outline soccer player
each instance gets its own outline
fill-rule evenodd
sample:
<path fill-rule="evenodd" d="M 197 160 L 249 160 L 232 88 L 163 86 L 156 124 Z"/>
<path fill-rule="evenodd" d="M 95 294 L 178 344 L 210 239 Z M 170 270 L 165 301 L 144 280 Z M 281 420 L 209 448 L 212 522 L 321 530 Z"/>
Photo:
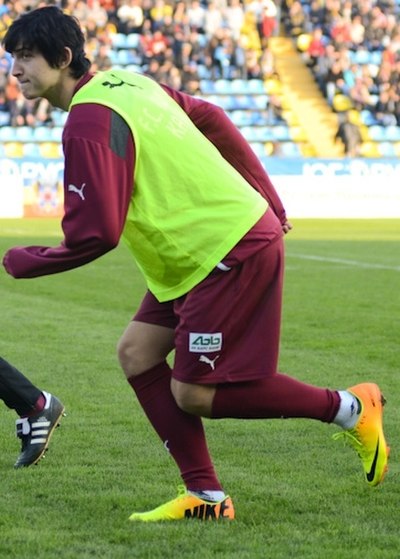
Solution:
<path fill-rule="evenodd" d="M 42 97 L 69 114 L 63 133 L 65 212 L 62 222 L 64 240 L 56 247 L 34 246 L 11 248 L 2 260 L 7 271 L 16 278 L 28 278 L 62 272 L 90 262 L 116 247 L 122 235 L 147 281 L 148 291 L 117 346 L 120 363 L 147 417 L 178 466 L 185 486 L 182 494 L 150 511 L 132 513 L 131 521 L 177 520 L 189 517 L 204 519 L 234 519 L 234 506 L 218 478 L 209 455 L 201 418 L 261 418 L 304 417 L 337 424 L 361 457 L 367 483 L 373 486 L 382 481 L 387 468 L 388 450 L 382 428 L 383 397 L 376 383 L 364 383 L 339 391 L 308 385 L 277 371 L 284 267 L 283 236 L 292 228 L 272 183 L 252 150 L 224 112 L 217 106 L 174 90 L 143 75 L 116 68 L 93 76 L 84 51 L 84 38 L 76 19 L 51 6 L 25 13 L 10 26 L 3 40 L 5 49 L 13 55 L 13 73 L 27 99 Z M 166 361 L 172 349 L 175 353 L 172 369 Z"/>
<path fill-rule="evenodd" d="M 0 399 L 4 401 L 6 406 L 16 411 L 20 418 L 16 420 L 17 435 L 21 440 L 21 452 L 15 464 L 15 468 L 26 467 L 38 463 L 47 449 L 54 430 L 58 425 L 64 410 L 63 404 L 52 394 L 40 390 L 34 385 L 16 368 L 0 356 Z"/>

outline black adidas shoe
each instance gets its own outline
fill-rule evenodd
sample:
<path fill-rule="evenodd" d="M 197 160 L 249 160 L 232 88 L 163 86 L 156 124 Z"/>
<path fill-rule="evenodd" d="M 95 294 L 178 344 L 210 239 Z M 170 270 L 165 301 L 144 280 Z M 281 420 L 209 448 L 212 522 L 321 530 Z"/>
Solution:
<path fill-rule="evenodd" d="M 46 392 L 42 392 L 46 399 L 46 404 L 43 410 L 35 415 L 19 419 L 16 422 L 17 435 L 22 441 L 22 445 L 21 452 L 14 466 L 16 468 L 25 467 L 36 464 L 41 459 L 48 447 L 50 439 L 54 430 L 59 424 L 61 417 L 64 412 L 64 406 L 56 397 Z"/>

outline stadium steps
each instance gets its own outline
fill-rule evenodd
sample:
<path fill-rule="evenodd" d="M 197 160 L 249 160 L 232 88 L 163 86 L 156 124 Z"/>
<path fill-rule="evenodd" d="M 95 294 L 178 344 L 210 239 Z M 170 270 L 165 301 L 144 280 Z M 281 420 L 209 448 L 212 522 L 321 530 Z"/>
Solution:
<path fill-rule="evenodd" d="M 337 117 L 332 111 L 319 89 L 310 71 L 306 66 L 293 44 L 292 39 L 284 37 L 273 37 L 269 39 L 269 44 L 275 58 L 275 66 L 282 85 L 281 92 L 285 102 L 295 114 L 317 156 L 322 157 L 342 157 L 342 149 L 340 145 L 336 145 L 334 139 L 337 128 Z"/>

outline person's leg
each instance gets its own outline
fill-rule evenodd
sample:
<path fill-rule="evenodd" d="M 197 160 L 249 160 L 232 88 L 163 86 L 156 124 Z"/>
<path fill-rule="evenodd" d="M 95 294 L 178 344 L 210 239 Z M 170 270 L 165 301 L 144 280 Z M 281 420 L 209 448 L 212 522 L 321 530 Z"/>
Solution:
<path fill-rule="evenodd" d="M 183 411 L 178 407 L 172 395 L 170 386 L 171 380 L 171 369 L 165 360 L 174 346 L 174 329 L 133 320 L 126 329 L 118 345 L 118 352 L 119 360 L 125 374 L 150 422 L 178 466 L 183 480 L 188 489 L 194 491 L 201 490 L 205 488 L 211 490 L 221 490 L 221 486 L 216 476 L 207 448 L 204 431 L 201 419 Z"/>
<path fill-rule="evenodd" d="M 31 382 L 16 368 L 4 359 L 0 357 L 0 399 L 2 399 L 7 407 L 16 411 L 19 416 L 24 416 L 28 415 L 32 412 L 39 411 L 44 408 L 44 401 L 42 392 Z"/>
<path fill-rule="evenodd" d="M 332 422 L 338 412 L 340 401 L 338 392 L 321 388 L 302 382 L 287 375 L 277 373 L 267 378 L 245 382 L 235 382 L 219 384 L 215 386 L 194 385 L 186 384 L 173 380 L 172 389 L 175 398 L 182 409 L 194 414 L 215 419 L 224 418 L 258 419 L 285 418 L 303 418 L 316 419 L 326 422 Z"/>
<path fill-rule="evenodd" d="M 54 396 L 39 389 L 15 367 L 0 357 L 0 397 L 9 409 L 14 409 L 20 417 L 16 422 L 17 435 L 21 440 L 21 452 L 14 466 L 18 468 L 37 464 L 47 449 L 54 430 L 58 425 L 64 410 L 63 404 Z"/>
<path fill-rule="evenodd" d="M 171 393 L 171 370 L 166 360 L 174 345 L 174 325 L 163 317 L 163 308 L 157 309 L 159 305 L 149 293 L 136 317 L 142 320 L 133 320 L 128 326 L 118 344 L 118 356 L 125 374 L 151 424 L 176 463 L 185 484 L 185 491 L 175 499 L 149 512 L 131 514 L 130 520 L 139 521 L 175 520 L 190 517 L 205 519 L 234 518 L 234 510 L 230 498 L 225 495 L 215 472 L 208 450 L 202 422 L 200 418 L 182 411 L 177 405 Z M 160 320 L 168 327 L 141 321 L 148 319 L 154 320 L 157 313 Z"/>
<path fill-rule="evenodd" d="M 199 317 L 202 308 L 212 309 L 212 322 L 207 324 L 201 316 L 203 330 L 194 328 L 194 332 L 215 332 L 219 334 L 191 336 L 190 331 L 180 332 L 182 339 L 178 345 L 180 352 L 176 359 L 173 373 L 172 390 L 177 403 L 184 411 L 209 418 L 293 418 L 298 417 L 316 419 L 341 425 L 361 457 L 368 484 L 375 485 L 381 481 L 387 468 L 388 451 L 383 433 L 382 422 L 382 397 L 376 385 L 366 383 L 347 390 L 339 391 L 316 387 L 276 372 L 278 357 L 282 276 L 282 247 L 276 244 L 244 262 L 237 270 L 233 269 L 224 275 L 215 276 L 194 291 L 204 290 L 203 296 L 198 292 L 184 302 L 186 316 Z M 211 337 L 218 346 L 215 350 L 209 351 Z M 197 347 L 201 341 L 203 345 L 199 353 Z M 212 279 L 216 285 L 210 286 Z"/>
<path fill-rule="evenodd" d="M 375 486 L 382 482 L 388 470 L 388 461 L 390 450 L 386 442 L 383 427 L 383 408 L 385 400 L 378 386 L 373 383 L 363 383 L 344 390 L 336 391 L 318 388 L 298 381 L 286 375 L 276 374 L 269 378 L 245 383 L 227 383 L 215 386 L 205 386 L 191 385 L 173 381 L 172 390 L 178 404 L 186 411 L 214 419 L 229 418 L 254 419 L 271 418 L 303 418 L 316 419 L 328 423 L 333 422 L 344 430 L 334 435 L 335 439 L 342 437 L 354 448 L 362 461 L 366 482 L 371 486 Z"/>

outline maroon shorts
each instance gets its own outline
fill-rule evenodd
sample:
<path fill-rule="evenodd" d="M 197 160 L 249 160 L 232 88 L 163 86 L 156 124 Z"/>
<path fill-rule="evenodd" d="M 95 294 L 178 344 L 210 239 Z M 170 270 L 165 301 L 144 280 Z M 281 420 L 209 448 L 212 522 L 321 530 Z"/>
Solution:
<path fill-rule="evenodd" d="M 134 318 L 138 321 L 166 326 L 175 330 L 175 357 L 172 376 L 182 382 L 198 384 L 212 384 L 253 380 L 263 378 L 277 372 L 279 348 L 284 260 L 283 242 L 281 238 L 225 272 L 217 268 L 204 280 L 183 297 L 161 304 L 148 292 Z"/>

